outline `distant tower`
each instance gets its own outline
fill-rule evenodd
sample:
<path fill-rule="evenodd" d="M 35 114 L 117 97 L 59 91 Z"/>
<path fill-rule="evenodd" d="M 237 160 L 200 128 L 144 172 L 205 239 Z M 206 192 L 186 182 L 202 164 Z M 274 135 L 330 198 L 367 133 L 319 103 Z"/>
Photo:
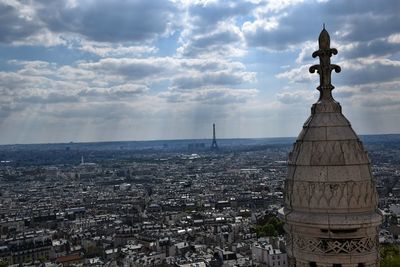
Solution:
<path fill-rule="evenodd" d="M 213 140 L 211 146 L 211 150 L 218 150 L 218 146 L 216 140 L 215 126 L 215 122 L 213 125 Z"/>
<path fill-rule="evenodd" d="M 279 211 L 280 217 L 284 220 L 288 246 L 289 266 L 306 267 L 375 267 L 379 266 L 378 234 L 381 217 L 377 204 L 377 194 L 368 156 L 361 142 L 352 128 L 349 122 L 342 113 L 341 105 L 333 99 L 332 94 L 334 87 L 331 83 L 331 71 L 340 72 L 340 67 L 330 63 L 331 56 L 337 54 L 337 50 L 330 47 L 330 36 L 324 27 L 319 37 L 319 50 L 315 51 L 311 56 L 320 58 L 320 64 L 309 67 L 311 73 L 317 72 L 320 76 L 320 84 L 317 88 L 320 92 L 320 96 L 317 102 L 311 107 L 311 114 L 303 126 L 303 129 L 295 143 L 288 160 L 288 172 L 285 184 L 284 208 Z"/>

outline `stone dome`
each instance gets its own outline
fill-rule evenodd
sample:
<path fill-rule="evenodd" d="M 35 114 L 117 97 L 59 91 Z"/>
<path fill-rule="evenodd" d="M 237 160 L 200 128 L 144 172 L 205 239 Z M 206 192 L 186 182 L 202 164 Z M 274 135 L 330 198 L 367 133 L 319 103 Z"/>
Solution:
<path fill-rule="evenodd" d="M 361 262 L 365 266 L 376 266 L 379 257 L 377 247 L 377 230 L 381 220 L 377 205 L 377 194 L 368 156 L 361 142 L 352 128 L 350 123 L 342 113 L 342 109 L 339 103 L 334 100 L 331 92 L 334 88 L 331 83 L 331 71 L 340 72 L 340 66 L 330 64 L 330 57 L 338 52 L 335 48 L 330 48 L 330 38 L 328 33 L 324 28 L 319 37 L 320 49 L 313 53 L 313 57 L 320 57 L 320 64 L 311 67 L 310 72 L 317 71 L 320 76 L 320 84 L 317 88 L 320 92 L 319 100 L 311 107 L 311 115 L 304 124 L 303 128 L 296 141 L 288 160 L 288 171 L 285 187 L 284 207 L 280 212 L 280 216 L 285 222 L 285 229 L 287 233 L 289 248 L 288 255 L 296 262 L 296 266 L 310 266 L 313 262 L 323 266 L 332 266 L 332 264 L 345 264 L 349 266 L 358 266 Z"/>
<path fill-rule="evenodd" d="M 292 209 L 312 212 L 347 213 L 375 211 L 377 207 L 376 191 L 370 168 L 370 164 L 367 153 L 364 149 L 362 143 L 353 130 L 349 122 L 341 112 L 340 106 L 337 102 L 327 103 L 320 101 L 313 105 L 312 114 L 305 123 L 292 151 L 289 155 L 288 165 L 289 165 L 286 185 L 285 206 Z"/>

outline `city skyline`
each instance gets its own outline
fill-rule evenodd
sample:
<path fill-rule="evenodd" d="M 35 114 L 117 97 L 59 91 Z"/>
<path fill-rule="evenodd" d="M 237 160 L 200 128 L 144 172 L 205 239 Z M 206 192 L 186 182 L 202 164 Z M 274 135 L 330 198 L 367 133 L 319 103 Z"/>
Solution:
<path fill-rule="evenodd" d="M 0 102 L 0 144 L 101 141 L 211 138 L 210 126 L 214 123 L 218 126 L 218 138 L 296 137 L 309 113 L 309 106 L 318 100 L 318 77 L 308 73 L 308 69 L 314 62 L 310 54 L 317 48 L 316 37 L 325 22 L 339 53 L 335 62 L 343 68 L 343 74 L 333 77 L 334 96 L 344 107 L 343 111 L 358 134 L 381 134 L 400 133 L 400 126 L 393 122 L 400 120 L 400 77 L 400 33 L 397 28 L 400 19 L 396 13 L 400 8 L 397 1 L 326 1 L 187 1 L 183 0 L 165 1 L 43 1 L 21 2 L 0 0 L 0 12 L 2 20 L 0 43 L 0 70 L 2 98 Z"/>

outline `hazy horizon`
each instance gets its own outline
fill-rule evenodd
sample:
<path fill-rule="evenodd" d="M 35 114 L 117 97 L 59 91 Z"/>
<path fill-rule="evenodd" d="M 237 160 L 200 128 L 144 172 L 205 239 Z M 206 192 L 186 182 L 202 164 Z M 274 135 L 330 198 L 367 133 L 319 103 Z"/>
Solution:
<path fill-rule="evenodd" d="M 190 141 L 210 141 L 211 146 L 212 137 L 205 137 L 203 138 L 191 138 L 169 139 L 153 139 L 131 140 L 109 140 L 87 141 L 83 140 L 79 141 L 57 142 L 20 143 L 0 143 L 0 146 L 27 145 L 47 145 L 70 144 L 82 144 L 103 143 L 107 143 L 142 142 L 174 142 L 179 141 L 183 142 Z M 278 137 L 229 137 L 217 138 L 217 144 L 219 141 L 238 140 L 263 140 L 286 139 L 291 139 L 295 140 L 298 136 L 280 136 Z M 382 136 L 400 136 L 400 133 L 385 133 L 381 134 L 377 133 L 378 134 L 356 134 L 362 139 L 363 137 Z"/>

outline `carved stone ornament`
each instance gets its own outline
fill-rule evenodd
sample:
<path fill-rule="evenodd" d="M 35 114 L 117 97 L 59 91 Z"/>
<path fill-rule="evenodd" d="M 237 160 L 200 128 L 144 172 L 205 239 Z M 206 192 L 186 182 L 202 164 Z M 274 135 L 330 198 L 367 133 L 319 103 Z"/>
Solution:
<path fill-rule="evenodd" d="M 354 239 L 322 239 L 312 238 L 301 236 L 295 236 L 293 241 L 293 245 L 298 249 L 302 251 L 310 253 L 327 254 L 347 254 L 368 253 L 376 249 L 376 239 L 371 237 L 367 237 Z"/>
<path fill-rule="evenodd" d="M 285 195 L 285 202 L 290 205 L 300 208 L 317 209 L 325 210 L 328 209 L 331 211 L 335 209 L 347 209 L 351 208 L 355 209 L 375 207 L 377 201 L 375 191 L 375 184 L 371 181 L 357 181 L 335 182 L 322 182 L 300 181 L 295 181 L 292 183 L 285 183 Z"/>

